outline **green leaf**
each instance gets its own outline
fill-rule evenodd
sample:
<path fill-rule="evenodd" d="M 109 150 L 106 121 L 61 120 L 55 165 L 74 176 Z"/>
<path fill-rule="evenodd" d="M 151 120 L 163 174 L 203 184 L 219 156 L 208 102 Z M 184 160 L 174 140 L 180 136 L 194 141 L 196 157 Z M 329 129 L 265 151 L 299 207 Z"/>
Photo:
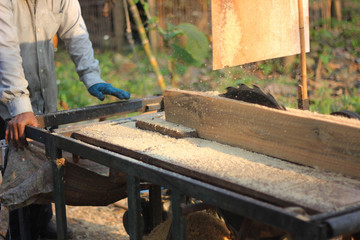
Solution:
<path fill-rule="evenodd" d="M 178 36 L 183 35 L 183 32 L 178 30 L 175 30 L 171 32 L 168 34 L 168 39 L 170 40 Z"/>
<path fill-rule="evenodd" d="M 171 45 L 172 49 L 171 54 L 172 59 L 178 62 L 182 62 L 187 64 L 190 65 L 196 64 L 196 61 L 189 52 L 185 49 L 175 44 L 173 44 Z"/>
<path fill-rule="evenodd" d="M 187 53 L 188 52 L 192 57 L 192 58 L 198 62 L 200 62 L 208 56 L 209 50 L 209 42 L 205 34 L 200 31 L 195 25 L 187 23 L 182 23 L 177 26 L 177 29 L 180 29 L 186 37 L 186 43 L 184 47 Z M 179 42 L 177 42 L 177 45 L 180 46 Z"/>
<path fill-rule="evenodd" d="M 167 31 L 171 32 L 172 31 L 176 28 L 176 25 L 170 23 L 166 23 Z"/>
<path fill-rule="evenodd" d="M 181 76 L 183 76 L 187 71 L 189 67 L 188 65 L 182 63 L 178 63 L 174 65 L 174 71 L 180 75 Z"/>
<path fill-rule="evenodd" d="M 323 63 L 323 64 L 327 65 L 330 61 L 332 57 L 326 54 L 321 54 L 319 57 Z"/>

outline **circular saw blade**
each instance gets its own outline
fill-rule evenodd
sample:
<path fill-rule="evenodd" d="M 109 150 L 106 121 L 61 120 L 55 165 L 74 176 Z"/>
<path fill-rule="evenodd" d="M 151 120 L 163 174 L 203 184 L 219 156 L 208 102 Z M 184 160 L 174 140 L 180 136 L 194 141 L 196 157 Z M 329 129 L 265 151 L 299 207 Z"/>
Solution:
<path fill-rule="evenodd" d="M 243 101 L 250 103 L 258 104 L 264 106 L 277 109 L 286 110 L 284 106 L 280 105 L 276 100 L 270 93 L 266 93 L 259 88 L 259 87 L 255 85 L 251 88 L 244 84 L 239 84 L 238 87 L 228 87 L 226 88 L 227 92 L 218 96 L 220 96 L 232 99 Z"/>

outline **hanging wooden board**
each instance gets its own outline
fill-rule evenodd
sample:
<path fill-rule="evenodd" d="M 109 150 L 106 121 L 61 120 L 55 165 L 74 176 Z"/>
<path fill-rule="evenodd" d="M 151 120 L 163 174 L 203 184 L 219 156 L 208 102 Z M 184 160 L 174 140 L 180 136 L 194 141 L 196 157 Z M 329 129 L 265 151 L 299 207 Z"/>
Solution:
<path fill-rule="evenodd" d="M 298 0 L 212 0 L 213 62 L 213 70 L 220 69 L 225 67 L 239 65 L 269 59 L 297 54 L 300 54 L 300 40 L 299 25 Z M 306 51 L 310 51 L 308 0 L 302 0 L 304 7 L 304 19 Z"/>

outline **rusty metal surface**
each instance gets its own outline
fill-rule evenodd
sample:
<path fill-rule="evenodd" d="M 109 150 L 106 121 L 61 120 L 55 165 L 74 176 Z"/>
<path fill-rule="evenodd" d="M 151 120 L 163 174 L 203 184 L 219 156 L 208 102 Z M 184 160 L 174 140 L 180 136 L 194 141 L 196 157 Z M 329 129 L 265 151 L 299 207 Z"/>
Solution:
<path fill-rule="evenodd" d="M 172 190 L 180 195 L 189 196 L 202 200 L 209 204 L 258 221 L 276 226 L 290 232 L 294 237 L 294 239 L 327 239 L 335 236 L 335 234 L 344 234 L 351 230 L 353 225 L 358 226 L 358 223 L 353 221 L 345 221 L 350 211 L 352 219 L 356 219 L 360 220 L 360 206 L 355 206 L 350 209 L 344 209 L 333 212 L 316 214 L 307 219 L 298 218 L 296 214 L 288 212 L 283 208 L 226 189 L 167 170 L 140 161 L 108 150 L 102 149 L 62 135 L 51 133 L 42 129 L 31 127 L 26 127 L 26 131 L 27 137 L 46 144 L 48 152 L 52 159 L 56 158 L 57 152 L 61 149 L 101 164 L 105 166 L 125 172 L 130 178 L 135 180 L 139 178 L 152 183 Z M 137 201 L 138 195 L 138 181 L 129 181 L 128 188 L 131 192 L 131 198 Z M 138 222 L 139 208 L 139 204 L 135 204 L 129 208 L 133 221 L 129 224 Z M 63 190 L 56 191 L 55 197 L 57 205 L 62 205 Z M 62 218 L 57 219 L 59 228 L 63 230 L 66 229 L 66 221 L 64 213 Z M 138 239 L 141 234 L 139 229 L 134 226 L 131 239 Z M 54 184 L 61 187 L 61 172 L 53 172 L 57 176 Z M 77 111 L 71 111 L 68 115 L 73 115 L 72 121 L 84 118 L 77 115 Z M 140 100 L 141 105 L 136 104 L 132 105 L 132 109 L 143 109 L 146 104 Z M 182 232 L 181 225 L 174 229 L 174 234 Z M 47 118 L 49 116 L 42 116 L 50 122 L 55 119 L 54 115 Z M 181 214 L 175 214 L 177 217 L 176 222 L 182 222 Z M 63 113 L 61 123 L 66 123 L 66 114 Z M 81 109 L 81 115 L 85 113 L 92 110 L 87 109 Z M 61 216 L 62 207 L 58 206 L 59 216 Z M 131 107 L 127 106 L 127 110 L 131 110 Z M 65 239 L 62 235 L 59 239 Z M 100 106 L 98 111 L 102 112 Z"/>
<path fill-rule="evenodd" d="M 126 172 L 130 176 L 134 176 L 164 187 L 175 190 L 187 196 L 191 196 L 204 201 L 215 206 L 226 209 L 236 214 L 252 218 L 259 221 L 273 225 L 286 230 L 297 236 L 303 237 L 303 239 L 326 239 L 333 236 L 332 231 L 326 223 L 332 216 L 333 213 L 323 214 L 319 218 L 314 221 L 310 219 L 300 219 L 294 214 L 288 212 L 284 209 L 256 199 L 244 196 L 240 194 L 221 188 L 169 171 L 142 162 L 119 154 L 80 142 L 80 141 L 59 135 L 53 135 L 53 143 L 56 147 L 81 156 L 112 168 Z M 342 216 L 342 211 L 337 212 L 336 223 L 342 217 L 346 217 L 346 215 Z M 28 132 L 30 137 L 38 131 L 36 128 L 31 127 L 33 131 Z M 337 229 L 336 233 L 341 233 L 347 229 L 342 227 Z M 360 214 L 360 209 L 358 208 L 351 211 L 355 214 Z M 52 134 L 42 132 L 40 134 Z"/>
<path fill-rule="evenodd" d="M 156 97 L 151 97 L 118 102 L 108 104 L 98 105 L 81 108 L 67 110 L 49 114 L 42 115 L 38 115 L 37 118 L 39 122 L 39 127 L 43 128 L 83 121 L 119 114 L 127 113 L 132 112 L 141 112 L 150 110 L 152 111 L 161 109 L 162 105 L 161 103 L 163 98 L 160 96 L 154 96 Z"/>

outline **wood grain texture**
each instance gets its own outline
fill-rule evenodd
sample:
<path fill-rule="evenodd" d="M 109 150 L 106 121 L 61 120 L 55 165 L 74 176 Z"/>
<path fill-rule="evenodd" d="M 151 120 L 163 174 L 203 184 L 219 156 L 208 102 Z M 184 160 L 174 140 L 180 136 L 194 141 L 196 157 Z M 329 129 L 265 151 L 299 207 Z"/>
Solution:
<path fill-rule="evenodd" d="M 228 66 L 232 66 L 274 58 L 292 55 L 300 53 L 300 38 L 299 27 L 298 0 L 254 0 L 250 1 L 244 0 L 212 0 L 212 27 L 213 49 L 213 69 L 219 69 Z M 304 12 L 304 24 L 306 44 L 306 51 L 310 51 L 308 0 L 303 0 Z"/>
<path fill-rule="evenodd" d="M 144 117 L 141 118 L 136 121 L 136 127 L 145 130 L 156 132 L 176 138 L 193 137 L 197 137 L 197 134 L 195 129 L 189 128 L 182 125 L 172 123 L 172 122 L 165 121 L 165 116 L 163 112 L 162 113 L 154 115 L 148 115 L 148 118 Z"/>
<path fill-rule="evenodd" d="M 197 130 L 199 137 L 243 148 L 247 150 L 256 152 L 308 166 L 315 167 L 348 175 L 353 177 L 360 178 L 360 121 L 296 110 L 282 111 L 261 106 L 196 92 L 169 90 L 164 93 L 166 120 L 193 128 Z"/>

